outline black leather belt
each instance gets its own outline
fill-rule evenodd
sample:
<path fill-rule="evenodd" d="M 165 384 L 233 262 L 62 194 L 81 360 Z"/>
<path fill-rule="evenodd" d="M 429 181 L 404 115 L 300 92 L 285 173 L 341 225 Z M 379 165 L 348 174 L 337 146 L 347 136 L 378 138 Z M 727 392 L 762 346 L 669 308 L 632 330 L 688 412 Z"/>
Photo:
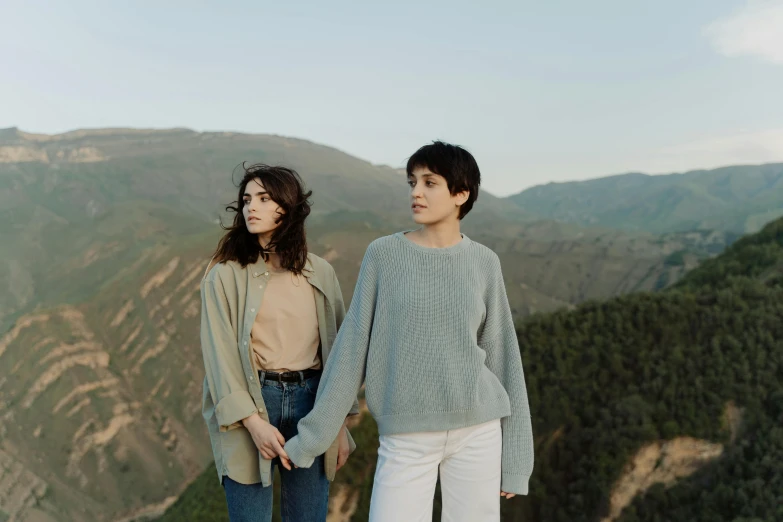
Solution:
<path fill-rule="evenodd" d="M 322 370 L 309 369 L 302 371 L 294 371 L 278 373 L 276 372 L 266 372 L 262 370 L 258 372 L 260 380 L 264 381 L 285 382 L 291 382 L 300 383 L 307 379 L 320 375 Z"/>

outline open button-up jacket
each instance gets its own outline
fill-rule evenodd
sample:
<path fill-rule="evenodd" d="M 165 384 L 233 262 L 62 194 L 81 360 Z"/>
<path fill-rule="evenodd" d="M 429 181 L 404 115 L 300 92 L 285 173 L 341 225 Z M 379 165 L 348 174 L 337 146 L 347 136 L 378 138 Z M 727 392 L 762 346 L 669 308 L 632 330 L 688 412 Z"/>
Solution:
<path fill-rule="evenodd" d="M 269 419 L 263 399 L 250 343 L 251 329 L 263 299 L 268 273 L 263 257 L 259 256 L 258 261 L 243 268 L 239 263 L 231 261 L 217 264 L 209 270 L 201 283 L 202 312 L 201 319 L 201 342 L 206 374 L 203 387 L 202 413 L 207 425 L 219 478 L 227 476 L 240 483 L 249 484 L 261 482 L 265 486 L 271 485 L 271 461 L 263 458 L 258 451 L 249 432 L 241 423 L 243 419 L 258 412 L 268 423 Z M 321 362 L 325 364 L 337 333 L 346 312 L 339 284 L 333 269 L 327 261 L 309 253 L 303 274 L 314 289 L 319 332 Z M 333 481 L 336 470 L 338 443 L 335 439 L 325 454 L 325 471 L 328 479 Z M 350 414 L 358 414 L 358 402 L 355 402 Z M 356 446 L 349 433 L 348 438 L 352 452 Z"/>

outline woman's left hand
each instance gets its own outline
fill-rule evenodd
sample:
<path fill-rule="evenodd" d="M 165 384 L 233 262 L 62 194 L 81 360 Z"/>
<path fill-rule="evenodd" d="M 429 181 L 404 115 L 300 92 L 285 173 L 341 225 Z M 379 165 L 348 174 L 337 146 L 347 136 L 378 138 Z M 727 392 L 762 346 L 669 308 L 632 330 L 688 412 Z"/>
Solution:
<path fill-rule="evenodd" d="M 350 450 L 348 439 L 347 427 L 343 426 L 340 431 L 338 438 L 338 456 L 337 461 L 336 470 L 338 470 L 344 465 L 347 460 L 349 456 Z"/>
<path fill-rule="evenodd" d="M 500 496 L 505 497 L 503 498 L 510 499 L 517 495 L 512 493 L 508 493 L 504 491 L 500 491 Z"/>

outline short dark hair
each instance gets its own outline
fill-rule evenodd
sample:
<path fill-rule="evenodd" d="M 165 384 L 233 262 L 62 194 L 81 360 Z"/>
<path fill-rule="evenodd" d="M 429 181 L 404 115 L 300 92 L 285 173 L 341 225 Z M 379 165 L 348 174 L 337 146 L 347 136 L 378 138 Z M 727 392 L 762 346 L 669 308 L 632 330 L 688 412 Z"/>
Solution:
<path fill-rule="evenodd" d="M 460 208 L 459 219 L 464 218 L 470 211 L 479 194 L 479 187 L 481 179 L 479 168 L 475 159 L 468 151 L 461 147 L 440 141 L 434 141 L 433 143 L 423 146 L 410 157 L 407 163 L 406 170 L 409 177 L 413 175 L 413 171 L 418 167 L 423 167 L 445 178 L 450 192 L 453 195 L 466 190 L 470 193 L 468 199 Z"/>

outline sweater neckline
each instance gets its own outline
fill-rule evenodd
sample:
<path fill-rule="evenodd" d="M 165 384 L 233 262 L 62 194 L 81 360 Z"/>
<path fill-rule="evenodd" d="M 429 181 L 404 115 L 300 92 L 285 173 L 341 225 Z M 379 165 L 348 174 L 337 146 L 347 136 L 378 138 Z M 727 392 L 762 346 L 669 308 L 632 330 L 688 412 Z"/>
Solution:
<path fill-rule="evenodd" d="M 463 232 L 462 239 L 454 245 L 447 247 L 426 247 L 415 243 L 406 236 L 407 232 L 411 232 L 414 230 L 405 230 L 394 234 L 402 243 L 415 250 L 431 254 L 444 255 L 449 255 L 458 253 L 467 249 L 471 241 Z"/>

